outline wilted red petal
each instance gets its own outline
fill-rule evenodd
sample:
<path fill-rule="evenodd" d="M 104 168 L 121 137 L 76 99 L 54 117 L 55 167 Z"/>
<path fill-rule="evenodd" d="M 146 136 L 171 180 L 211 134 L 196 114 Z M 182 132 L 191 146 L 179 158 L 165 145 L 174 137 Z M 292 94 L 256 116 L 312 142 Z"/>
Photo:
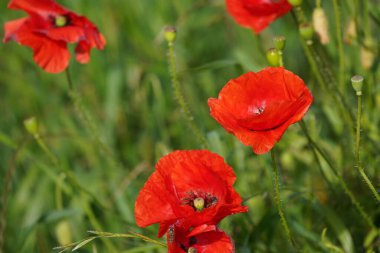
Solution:
<path fill-rule="evenodd" d="M 227 9 L 229 13 L 235 20 L 239 24 L 245 27 L 253 29 L 256 33 L 260 33 L 263 30 L 272 22 L 281 16 L 285 14 L 291 10 L 291 5 L 285 0 L 226 0 Z"/>
<path fill-rule="evenodd" d="M 274 146 L 275 142 L 279 141 L 288 126 L 300 120 L 304 115 L 308 109 L 312 101 L 312 96 L 302 80 L 291 72 L 280 67 L 278 68 L 267 68 L 257 73 L 249 72 L 239 77 L 228 82 L 219 94 L 218 99 L 210 98 L 208 102 L 211 115 L 229 132 L 233 134 L 244 144 L 252 147 L 255 154 L 262 154 L 267 152 Z"/>

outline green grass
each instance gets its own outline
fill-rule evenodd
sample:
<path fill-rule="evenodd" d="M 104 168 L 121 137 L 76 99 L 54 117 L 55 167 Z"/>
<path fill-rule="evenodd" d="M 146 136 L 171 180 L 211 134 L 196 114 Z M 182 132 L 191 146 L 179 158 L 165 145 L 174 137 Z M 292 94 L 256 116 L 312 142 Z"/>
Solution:
<path fill-rule="evenodd" d="M 175 46 L 177 66 L 184 96 L 194 116 L 194 120 L 206 136 L 210 150 L 222 155 L 235 170 L 237 176 L 236 189 L 245 200 L 250 212 L 227 217 L 220 225 L 234 238 L 237 252 L 294 252 L 289 244 L 283 231 L 273 198 L 270 154 L 258 156 L 227 133 L 209 116 L 208 97 L 215 97 L 227 81 L 247 71 L 257 71 L 266 67 L 265 50 L 273 46 L 272 39 L 275 35 L 285 35 L 287 40 L 284 58 L 287 68 L 302 77 L 313 93 L 314 103 L 304 119 L 313 138 L 327 153 L 353 193 L 376 226 L 380 227 L 380 207 L 354 167 L 354 153 L 355 129 L 341 115 L 340 109 L 331 96 L 331 90 L 323 90 L 317 82 L 303 52 L 292 15 L 288 14 L 274 23 L 258 37 L 249 30 L 238 26 L 226 12 L 223 0 L 183 0 L 179 1 L 125 0 L 72 1 L 66 0 L 59 2 L 92 20 L 108 40 L 104 51 L 92 50 L 90 64 L 80 65 L 72 59 L 70 69 L 74 83 L 81 96 L 84 105 L 106 146 L 110 148 L 112 155 L 104 151 L 80 119 L 70 99 L 64 73 L 54 75 L 46 73 L 34 64 L 31 50 L 13 43 L 0 44 L 0 191 L 8 200 L 5 207 L 1 202 L 0 210 L 7 208 L 6 216 L 0 217 L 5 223 L 3 252 L 52 252 L 52 248 L 59 245 L 58 237 L 78 241 L 88 237 L 87 230 L 98 230 L 119 233 L 137 232 L 155 238 L 157 226 L 141 229 L 136 226 L 133 211 L 135 199 L 158 159 L 172 150 L 181 149 L 199 149 L 200 145 L 191 133 L 174 99 L 167 60 L 167 48 L 163 35 L 164 26 L 170 24 L 177 26 L 178 36 Z M 281 192 L 287 218 L 300 252 L 379 252 L 380 241 L 358 213 L 324 160 L 320 171 L 299 125 L 295 124 L 289 128 L 276 148 L 280 163 Z M 364 39 L 364 27 L 360 25 L 358 38 L 350 45 L 344 45 L 345 61 L 344 89 L 341 90 L 350 107 L 345 109 L 356 115 L 356 99 L 349 80 L 355 73 L 365 76 L 362 118 L 362 139 L 361 154 L 364 167 L 376 189 L 380 189 L 380 83 L 379 60 L 377 56 L 371 69 L 365 71 L 360 62 L 360 44 Z M 78 252 L 165 252 L 166 250 L 138 239 L 106 238 L 90 242 Z M 325 48 L 329 57 L 329 67 L 338 79 L 338 51 L 335 38 L 334 13 L 330 1 L 321 1 L 329 16 L 331 43 Z M 38 119 L 42 139 L 59 162 L 53 162 L 24 129 L 23 121 L 32 116 Z M 379 56 L 380 14 L 379 1 L 373 0 L 369 2 L 369 18 L 376 51 Z M 354 1 L 341 1 L 344 29 L 349 18 L 354 16 Z M 8 10 L 4 1 L 0 5 L 2 23 L 25 15 L 21 12 Z M 58 236 L 56 230 L 62 222 L 69 224 L 69 230 Z M 304 7 L 308 16 L 315 3 L 310 0 L 305 0 Z M 358 8 L 358 18 L 362 25 L 366 10 Z M 11 190 L 3 190 L 6 184 L 11 184 Z M 62 204 L 57 199 L 61 194 Z"/>

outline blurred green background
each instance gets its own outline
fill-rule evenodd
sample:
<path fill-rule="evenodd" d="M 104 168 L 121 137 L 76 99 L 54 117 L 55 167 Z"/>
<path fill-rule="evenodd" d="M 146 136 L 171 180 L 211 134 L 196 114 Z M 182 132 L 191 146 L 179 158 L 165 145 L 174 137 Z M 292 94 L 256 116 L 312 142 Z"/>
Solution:
<path fill-rule="evenodd" d="M 100 145 L 80 118 L 70 98 L 65 74 L 47 74 L 32 61 L 32 51 L 13 42 L 0 45 L 0 155 L 1 213 L 0 248 L 4 253 L 17 252 L 53 252 L 52 247 L 86 238 L 88 229 L 118 233 L 137 232 L 155 238 L 157 226 L 141 229 L 136 226 L 133 213 L 135 199 L 158 159 L 172 150 L 181 149 L 199 149 L 200 145 L 191 133 L 174 99 L 167 60 L 167 46 L 162 32 L 166 25 L 175 25 L 179 33 L 175 43 L 176 63 L 183 93 L 198 125 L 206 136 L 210 150 L 223 156 L 234 169 L 237 175 L 236 189 L 245 200 L 250 212 L 229 217 L 222 221 L 221 227 L 234 238 L 237 252 L 293 252 L 283 232 L 273 199 L 272 172 L 269 154 L 258 156 L 227 133 L 209 116 L 208 97 L 215 97 L 227 81 L 247 71 L 257 71 L 266 67 L 265 50 L 273 46 L 272 38 L 277 35 L 284 35 L 287 39 L 284 57 L 286 67 L 304 79 L 314 96 L 314 103 L 304 119 L 314 139 L 326 150 L 352 191 L 377 227 L 380 223 L 380 208 L 354 167 L 354 128 L 340 113 L 340 107 L 332 100 L 331 90 L 324 90 L 319 86 L 302 49 L 296 25 L 291 13 L 279 19 L 258 36 L 248 29 L 238 26 L 227 13 L 223 0 L 184 0 L 178 1 L 128 0 L 58 1 L 74 11 L 86 16 L 96 24 L 107 40 L 107 45 L 103 51 L 92 50 L 90 64 L 82 65 L 71 59 L 70 70 L 74 84 L 81 95 L 83 108 L 90 116 L 104 145 Z M 320 172 L 301 128 L 297 124 L 290 127 L 276 147 L 281 169 L 282 196 L 289 224 L 301 252 L 379 252 L 380 239 L 358 213 L 324 161 Z M 357 37 L 344 46 L 345 66 L 344 86 L 339 88 L 348 103 L 348 110 L 356 115 L 356 98 L 349 81 L 355 73 L 365 76 L 363 103 L 362 138 L 361 154 L 366 171 L 376 188 L 380 189 L 380 104 L 379 63 L 380 1 L 339 0 L 343 31 L 352 17 L 358 20 Z M 78 252 L 166 252 L 164 248 L 135 239 L 103 239 L 92 241 Z M 328 55 L 330 71 L 338 74 L 338 57 L 336 31 L 332 1 L 321 1 L 330 21 L 330 43 L 322 48 Z M 49 151 L 58 159 L 55 163 L 24 128 L 23 121 L 34 115 L 39 122 L 41 138 Z M 22 12 L 8 10 L 3 0 L 0 4 L 2 22 L 25 16 Z M 369 68 L 364 68 L 361 59 L 363 47 L 371 44 L 373 61 Z M 316 1 L 304 0 L 303 7 L 309 20 Z"/>

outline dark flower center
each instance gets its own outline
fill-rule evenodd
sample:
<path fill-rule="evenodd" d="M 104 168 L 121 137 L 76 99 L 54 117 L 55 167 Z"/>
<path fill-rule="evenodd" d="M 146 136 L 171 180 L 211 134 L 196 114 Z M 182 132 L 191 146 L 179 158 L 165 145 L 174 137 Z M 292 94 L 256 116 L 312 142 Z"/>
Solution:
<path fill-rule="evenodd" d="M 198 252 L 196 248 L 192 247 L 194 245 L 197 243 L 197 239 L 193 236 L 189 238 L 188 243 L 188 247 L 187 247 L 183 244 L 181 242 L 180 248 L 181 246 L 181 249 L 187 253 L 196 253 Z"/>
<path fill-rule="evenodd" d="M 70 21 L 69 17 L 66 15 L 58 15 L 54 17 L 52 17 L 53 23 L 55 27 L 64 27 L 68 25 L 69 25 Z"/>
<path fill-rule="evenodd" d="M 209 193 L 199 192 L 194 192 L 192 191 L 188 193 L 186 197 L 182 198 L 182 202 L 184 205 L 188 205 L 194 208 L 195 211 L 199 212 L 205 209 L 205 208 L 209 208 L 217 204 L 218 203 L 218 199 L 216 197 Z"/>

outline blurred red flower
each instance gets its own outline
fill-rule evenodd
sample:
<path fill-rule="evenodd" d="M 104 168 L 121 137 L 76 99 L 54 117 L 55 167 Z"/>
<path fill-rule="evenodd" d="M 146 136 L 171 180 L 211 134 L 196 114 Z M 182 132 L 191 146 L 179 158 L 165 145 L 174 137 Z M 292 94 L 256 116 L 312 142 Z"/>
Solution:
<path fill-rule="evenodd" d="M 235 20 L 239 24 L 245 27 L 253 29 L 254 33 L 259 33 L 263 30 L 272 22 L 281 16 L 285 14 L 291 10 L 292 6 L 285 0 L 226 0 L 227 9 L 229 13 Z"/>
<path fill-rule="evenodd" d="M 192 227 L 203 225 L 216 225 L 220 220 L 229 215 L 247 211 L 247 207 L 241 205 L 242 200 L 238 193 L 233 189 L 233 185 L 236 179 L 235 175 L 231 167 L 224 162 L 223 158 L 216 154 L 206 150 L 192 150 L 190 151 L 175 151 L 161 158 L 156 165 L 156 171 L 151 175 L 138 196 L 135 205 L 135 217 L 138 226 L 145 227 L 155 223 L 159 223 L 160 227 L 158 235 L 160 237 L 166 232 L 171 225 L 175 225 L 185 231 Z"/>
<path fill-rule="evenodd" d="M 301 78 L 289 71 L 281 67 L 272 68 L 268 67 L 257 73 L 249 72 L 239 77 L 228 82 L 219 94 L 218 99 L 212 98 L 208 100 L 211 115 L 229 132 L 233 134 L 244 144 L 252 147 L 253 151 L 257 154 L 262 154 L 267 152 L 279 141 L 286 130 L 290 125 L 302 119 L 313 101 L 312 95 Z"/>
<path fill-rule="evenodd" d="M 98 30 L 86 17 L 78 15 L 60 6 L 53 0 L 11 0 L 8 6 L 9 9 L 22 10 L 30 15 L 27 17 L 11 21 L 5 23 L 5 30 L 4 43 L 12 40 L 16 41 L 22 45 L 32 48 L 34 52 L 34 61 L 47 72 L 56 73 L 63 71 L 69 64 L 70 55 L 67 47 L 67 43 L 78 43 L 75 49 L 76 56 L 76 60 L 81 63 L 87 63 L 90 59 L 90 51 L 94 46 L 98 49 L 103 49 L 106 43 L 104 37 Z"/>
<path fill-rule="evenodd" d="M 229 236 L 224 232 L 215 226 L 203 225 L 184 232 L 180 227 L 171 226 L 167 235 L 168 249 L 168 253 L 182 253 L 186 252 L 195 253 L 231 253 L 235 252 L 233 243 Z"/>

